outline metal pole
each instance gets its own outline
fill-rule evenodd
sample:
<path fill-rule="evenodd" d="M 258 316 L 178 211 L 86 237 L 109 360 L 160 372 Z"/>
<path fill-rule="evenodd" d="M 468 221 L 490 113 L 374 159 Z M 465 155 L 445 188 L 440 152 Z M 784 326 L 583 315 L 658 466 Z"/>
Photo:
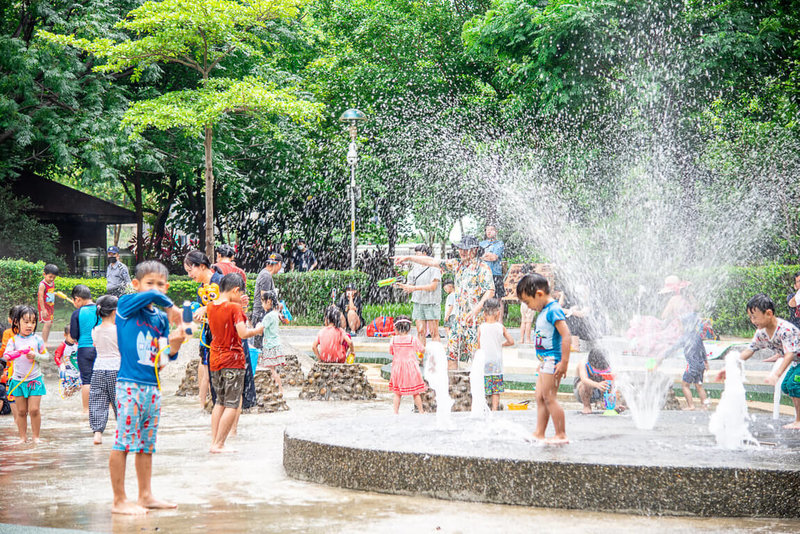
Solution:
<path fill-rule="evenodd" d="M 356 166 L 354 162 L 351 166 L 350 192 L 351 204 L 351 218 L 350 222 L 351 232 L 351 256 L 350 269 L 355 270 L 355 253 L 356 249 L 355 240 L 355 172 Z"/>

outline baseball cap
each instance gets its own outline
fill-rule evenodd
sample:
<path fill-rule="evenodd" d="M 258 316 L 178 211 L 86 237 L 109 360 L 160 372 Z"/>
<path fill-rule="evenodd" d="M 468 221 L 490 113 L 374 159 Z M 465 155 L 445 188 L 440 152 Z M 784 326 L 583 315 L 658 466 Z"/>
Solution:
<path fill-rule="evenodd" d="M 119 248 L 116 246 L 110 246 L 109 248 L 108 246 L 107 253 L 110 254 L 118 254 L 119 252 Z"/>
<path fill-rule="evenodd" d="M 271 253 L 268 257 L 266 264 L 271 264 L 282 263 L 283 259 L 284 258 L 280 255 L 282 254 L 275 253 Z"/>

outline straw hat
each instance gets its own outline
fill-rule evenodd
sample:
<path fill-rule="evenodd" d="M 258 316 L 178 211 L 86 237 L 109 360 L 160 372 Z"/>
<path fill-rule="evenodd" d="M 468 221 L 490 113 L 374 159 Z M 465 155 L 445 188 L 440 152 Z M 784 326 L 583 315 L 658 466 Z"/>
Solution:
<path fill-rule="evenodd" d="M 680 290 L 690 285 L 690 282 L 681 280 L 678 276 L 674 275 L 670 275 L 665 278 L 664 282 L 664 286 L 659 292 L 659 294 L 680 293 Z"/>

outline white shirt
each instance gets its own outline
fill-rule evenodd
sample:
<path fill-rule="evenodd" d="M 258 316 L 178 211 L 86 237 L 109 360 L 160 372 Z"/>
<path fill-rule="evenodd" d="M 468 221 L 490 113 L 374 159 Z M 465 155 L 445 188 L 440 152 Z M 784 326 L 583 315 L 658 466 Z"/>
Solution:
<path fill-rule="evenodd" d="M 100 370 L 119 371 L 121 360 L 117 337 L 117 329 L 115 324 L 106 325 L 101 323 L 93 329 L 92 334 L 93 343 L 97 352 L 97 356 L 93 368 L 94 371 Z"/>
<path fill-rule="evenodd" d="M 502 348 L 504 340 L 504 327 L 502 323 L 483 323 L 479 326 L 480 342 L 480 348 L 484 351 L 485 357 L 485 364 L 484 373 L 486 376 L 491 375 L 499 375 L 503 374 L 502 354 Z"/>

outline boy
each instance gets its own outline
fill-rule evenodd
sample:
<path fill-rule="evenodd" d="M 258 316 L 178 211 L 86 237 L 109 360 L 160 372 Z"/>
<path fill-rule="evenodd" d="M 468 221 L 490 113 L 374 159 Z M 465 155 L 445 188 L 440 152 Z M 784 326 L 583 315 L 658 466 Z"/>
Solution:
<path fill-rule="evenodd" d="M 242 397 L 246 368 L 245 355 L 242 340 L 263 333 L 263 326 L 255 328 L 247 328 L 247 320 L 241 305 L 242 297 L 246 291 L 244 279 L 236 273 L 229 273 L 220 280 L 220 298 L 208 304 L 207 311 L 212 340 L 210 348 L 209 366 L 211 373 L 211 381 L 216 394 L 215 403 L 212 413 L 212 442 L 210 453 L 236 452 L 230 449 L 225 449 L 225 442 L 236 420 Z"/>
<path fill-rule="evenodd" d="M 92 338 L 92 331 L 99 321 L 96 312 L 96 306 L 92 299 L 91 292 L 87 285 L 79 284 L 73 287 L 71 294 L 76 309 L 73 313 L 70 320 L 70 327 L 71 337 L 78 342 L 77 357 L 77 362 L 82 385 L 81 390 L 82 403 L 84 414 L 89 412 L 89 393 L 96 352 Z"/>
<path fill-rule="evenodd" d="M 39 319 L 43 325 L 42 332 L 42 340 L 47 343 L 53 320 L 55 297 L 55 289 L 54 282 L 59 273 L 58 266 L 51 264 L 46 264 L 43 270 L 43 278 L 38 285 L 37 303 Z"/>
<path fill-rule="evenodd" d="M 117 418 L 116 440 L 109 458 L 109 467 L 113 493 L 112 513 L 125 514 L 144 514 L 149 509 L 174 508 L 178 505 L 156 499 L 151 491 L 152 457 L 155 447 L 161 404 L 161 395 L 158 385 L 156 359 L 159 367 L 163 367 L 165 357 L 175 360 L 186 335 L 181 319 L 181 311 L 166 297 L 168 272 L 165 266 L 156 261 L 145 261 L 137 266 L 132 285 L 136 293 L 123 295 L 118 302 L 116 324 L 121 360 L 116 386 Z M 128 501 L 125 491 L 125 474 L 127 454 L 134 451 L 139 493 L 137 502 Z M 153 303 L 168 310 L 175 323 L 182 326 L 170 332 L 166 313 L 154 308 Z M 167 336 L 168 346 L 160 350 L 160 342 Z"/>
<path fill-rule="evenodd" d="M 486 396 L 491 398 L 491 411 L 498 411 L 500 393 L 504 392 L 502 352 L 503 347 L 514 345 L 514 341 L 502 323 L 502 300 L 493 297 L 484 302 L 484 322 L 478 327 L 478 348 L 483 350 L 485 355 L 484 374 L 484 391 Z"/>
<path fill-rule="evenodd" d="M 456 304 L 456 295 L 454 291 L 454 284 L 453 280 L 449 279 L 444 281 L 443 286 L 444 291 L 448 295 L 445 303 L 444 324 L 446 332 L 446 337 L 449 338 L 450 334 L 450 330 L 454 327 L 457 313 Z"/>
<path fill-rule="evenodd" d="M 536 390 L 537 412 L 537 426 L 533 436 L 538 441 L 544 440 L 548 421 L 552 418 L 556 434 L 546 443 L 563 444 L 569 443 L 565 431 L 565 414 L 557 399 L 557 392 L 560 381 L 566 374 L 570 356 L 571 336 L 564 313 L 557 301 L 550 296 L 550 289 L 547 280 L 539 274 L 532 273 L 524 276 L 517 285 L 517 295 L 528 307 L 539 312 L 536 320 L 535 341 L 537 357 L 541 362 Z"/>
<path fill-rule="evenodd" d="M 798 353 L 800 349 L 800 331 L 789 322 L 776 317 L 774 303 L 766 294 L 758 294 L 751 298 L 746 305 L 747 313 L 757 330 L 748 348 L 740 354 L 740 360 L 747 360 L 759 349 L 773 349 L 777 355 L 783 355 L 783 360 L 778 369 L 772 372 L 764 381 L 770 385 L 775 385 L 785 370 L 789 368 L 780 390 L 791 398 L 795 409 L 795 421 L 782 426 L 788 429 L 800 429 L 800 365 L 798 365 Z M 724 377 L 724 370 L 718 377 Z"/>
<path fill-rule="evenodd" d="M 60 392 L 62 398 L 70 396 L 82 388 L 77 363 L 77 344 L 70 334 L 70 327 L 68 324 L 64 330 L 64 340 L 54 353 L 54 361 L 59 368 Z"/>

